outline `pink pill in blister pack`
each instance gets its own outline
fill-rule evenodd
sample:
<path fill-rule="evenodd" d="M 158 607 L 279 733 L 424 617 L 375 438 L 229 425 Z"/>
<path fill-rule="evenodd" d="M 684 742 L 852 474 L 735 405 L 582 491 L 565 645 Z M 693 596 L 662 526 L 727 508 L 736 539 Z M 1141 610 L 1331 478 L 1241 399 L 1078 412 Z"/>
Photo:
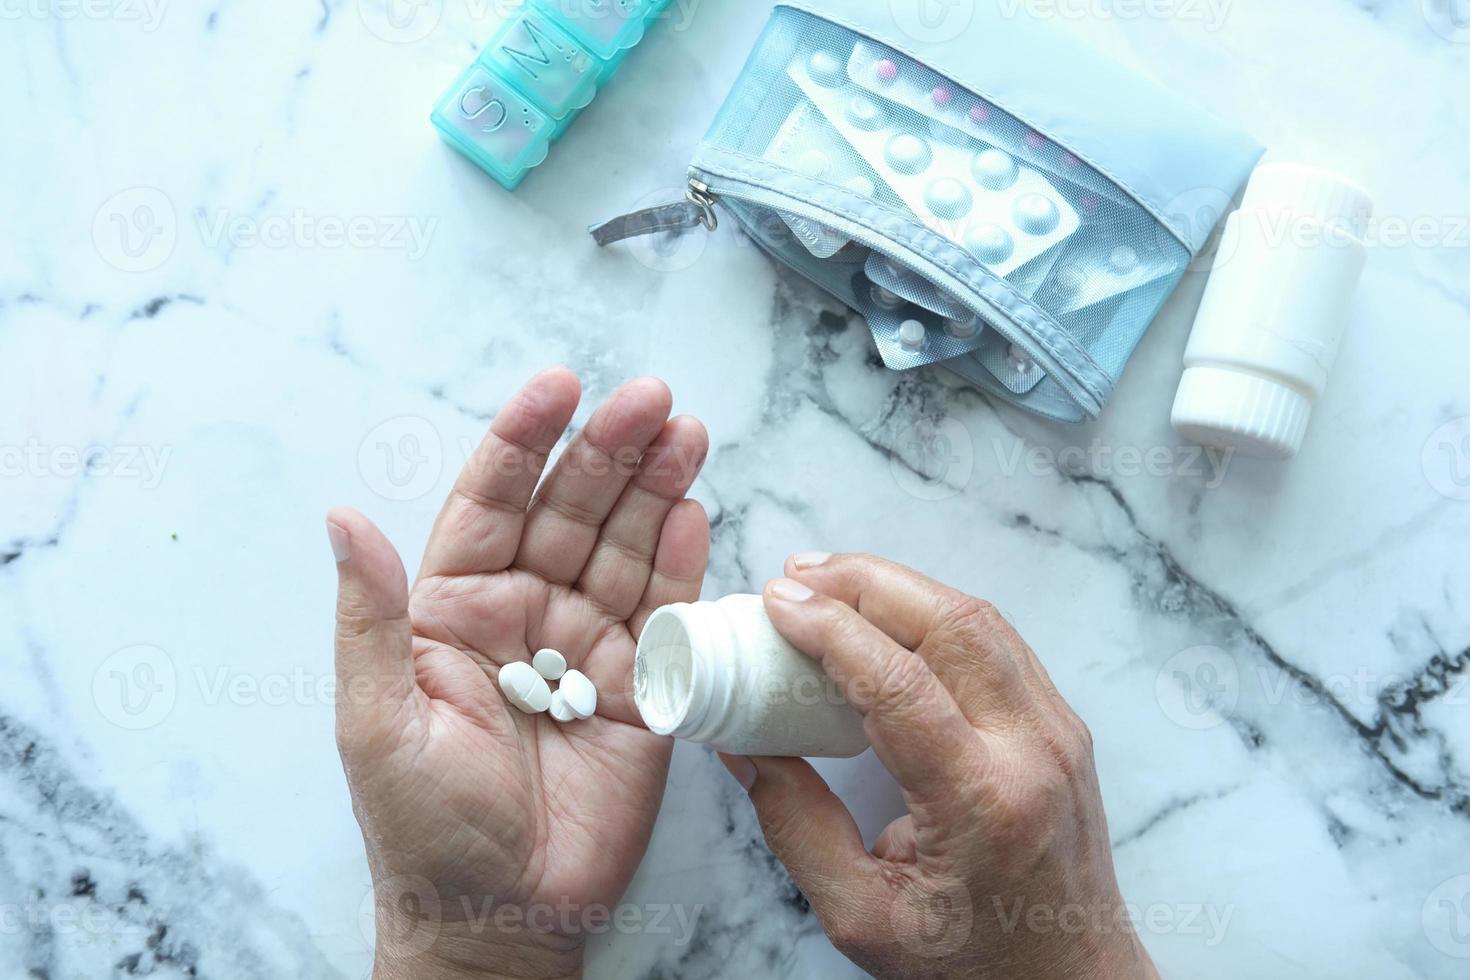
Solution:
<path fill-rule="evenodd" d="M 1061 177 L 1094 195 L 1101 195 L 1126 208 L 1138 207 L 1123 192 L 1073 154 L 1036 131 L 969 92 L 960 89 L 939 74 L 909 58 L 868 41 L 858 41 L 848 59 L 846 76 L 855 84 L 924 116 L 934 137 L 953 141 L 974 140 L 1009 151 L 1034 167 Z M 898 70 L 890 81 L 882 81 L 879 68 L 891 64 Z M 941 89 L 948 97 L 936 97 Z"/>
<path fill-rule="evenodd" d="M 968 147 L 934 138 L 926 131 L 915 131 L 911 114 L 851 82 L 851 61 L 847 78 L 812 71 L 816 55 L 794 59 L 787 73 L 832 126 L 923 225 L 969 251 L 998 276 L 1005 276 L 1067 240 L 1081 226 L 1078 213 L 1045 176 L 994 147 Z"/>

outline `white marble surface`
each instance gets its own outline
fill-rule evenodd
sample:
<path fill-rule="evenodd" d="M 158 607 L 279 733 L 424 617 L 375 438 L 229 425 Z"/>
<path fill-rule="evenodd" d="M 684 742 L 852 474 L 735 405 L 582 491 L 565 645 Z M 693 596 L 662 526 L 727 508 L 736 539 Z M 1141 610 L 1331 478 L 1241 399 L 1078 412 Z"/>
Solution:
<path fill-rule="evenodd" d="M 1165 420 L 1200 282 L 1186 282 L 1142 346 L 1101 422 L 1069 430 L 988 402 L 935 372 L 898 377 L 879 368 L 862 324 L 726 232 L 692 241 L 681 272 L 654 272 L 625 251 L 597 253 L 584 225 L 681 184 L 684 165 L 766 15 L 767 3 L 677 0 L 676 11 L 517 196 L 506 195 L 437 141 L 425 118 L 430 103 L 494 28 L 491 0 L 433 0 L 392 31 L 376 1 L 105 0 L 4 5 L 0 44 L 0 366 L 0 977 L 362 977 L 371 954 L 361 915 L 369 880 L 333 746 L 329 691 L 332 568 L 320 518 L 332 502 L 360 506 L 414 557 L 452 474 L 512 386 L 554 361 L 573 366 L 594 396 L 639 373 L 658 373 L 709 427 L 715 451 L 696 491 L 715 517 L 709 596 L 756 586 L 795 548 L 871 549 L 996 601 L 1028 637 L 1094 731 L 1121 881 L 1167 977 L 1453 978 L 1470 972 L 1470 449 L 1446 423 L 1470 416 L 1470 142 L 1465 125 L 1470 30 L 1454 30 L 1454 0 L 1226 0 L 1147 4 L 1060 3 L 1062 24 L 1251 129 L 1275 150 L 1352 172 L 1376 193 L 1382 218 L 1426 221 L 1431 241 L 1374 248 L 1337 373 L 1302 456 L 1290 466 L 1188 467 Z M 851 976 L 762 844 L 746 801 L 705 751 L 680 747 L 654 843 L 628 900 L 698 912 L 692 935 L 609 936 L 595 943 L 593 975 L 611 977 Z M 870 830 L 882 825 L 898 798 L 871 758 L 827 767 Z M 915 423 L 951 436 L 947 486 L 930 483 Z M 1166 446 L 1170 475 L 1138 471 L 1128 453 Z M 1214 709 L 1195 711 L 1181 684 L 1214 681 Z M 363 218 L 357 244 L 332 244 L 333 223 Z M 1078 468 L 1052 465 L 1065 447 L 1093 448 Z"/>

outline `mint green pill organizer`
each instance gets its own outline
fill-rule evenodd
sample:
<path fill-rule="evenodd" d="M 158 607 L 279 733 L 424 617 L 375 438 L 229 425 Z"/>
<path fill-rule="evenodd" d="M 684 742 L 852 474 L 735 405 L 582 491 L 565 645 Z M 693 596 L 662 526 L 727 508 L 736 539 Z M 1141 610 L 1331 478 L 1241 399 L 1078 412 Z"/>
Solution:
<path fill-rule="evenodd" d="M 610 78 L 671 0 L 525 0 L 434 107 L 430 118 L 444 139 L 505 187 L 513 191 L 530 171 L 545 160 L 552 142 L 558 139 Z"/>

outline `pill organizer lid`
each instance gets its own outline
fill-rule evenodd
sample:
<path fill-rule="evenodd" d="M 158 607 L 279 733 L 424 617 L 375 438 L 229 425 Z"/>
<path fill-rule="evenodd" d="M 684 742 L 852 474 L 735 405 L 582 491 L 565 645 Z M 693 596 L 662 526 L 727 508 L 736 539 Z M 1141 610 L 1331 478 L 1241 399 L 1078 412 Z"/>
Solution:
<path fill-rule="evenodd" d="M 1213 229 L 1196 218 L 1203 210 L 1220 219 L 1261 155 L 1262 146 L 1161 85 L 1134 72 L 1049 23 L 1024 14 L 1024 7 L 1008 16 L 996 0 L 978 0 L 946 15 L 964 17 L 964 7 L 973 7 L 973 14 L 953 39 L 922 42 L 902 28 L 895 15 L 903 0 L 785 0 L 778 4 L 818 17 L 884 44 L 933 69 L 1019 119 L 1078 156 L 1135 198 L 1194 254 L 1199 252 Z"/>

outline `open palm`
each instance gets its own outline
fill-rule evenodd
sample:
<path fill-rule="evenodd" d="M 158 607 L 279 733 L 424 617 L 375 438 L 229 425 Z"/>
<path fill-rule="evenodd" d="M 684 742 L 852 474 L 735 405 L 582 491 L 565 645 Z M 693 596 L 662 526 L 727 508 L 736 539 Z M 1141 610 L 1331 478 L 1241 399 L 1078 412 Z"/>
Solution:
<path fill-rule="evenodd" d="M 645 730 L 631 698 L 632 658 L 642 624 L 660 604 L 697 599 L 708 555 L 709 529 L 702 507 L 684 498 L 708 451 L 705 429 L 691 417 L 669 419 L 671 393 L 653 378 L 630 382 L 599 408 L 542 481 L 546 458 L 569 424 L 581 396 L 577 378 L 560 368 L 537 376 L 500 411 L 438 517 L 411 593 L 397 552 L 367 519 L 351 510 L 333 510 L 327 524 L 338 560 L 338 740 L 378 892 L 380 976 L 444 975 L 480 966 L 515 976 L 563 975 L 579 968 L 582 932 L 620 899 L 647 845 L 667 774 L 672 743 Z M 558 649 L 600 690 L 596 716 L 561 725 L 546 714 L 526 715 L 507 704 L 495 681 L 499 666 L 526 659 L 543 646 Z"/>

